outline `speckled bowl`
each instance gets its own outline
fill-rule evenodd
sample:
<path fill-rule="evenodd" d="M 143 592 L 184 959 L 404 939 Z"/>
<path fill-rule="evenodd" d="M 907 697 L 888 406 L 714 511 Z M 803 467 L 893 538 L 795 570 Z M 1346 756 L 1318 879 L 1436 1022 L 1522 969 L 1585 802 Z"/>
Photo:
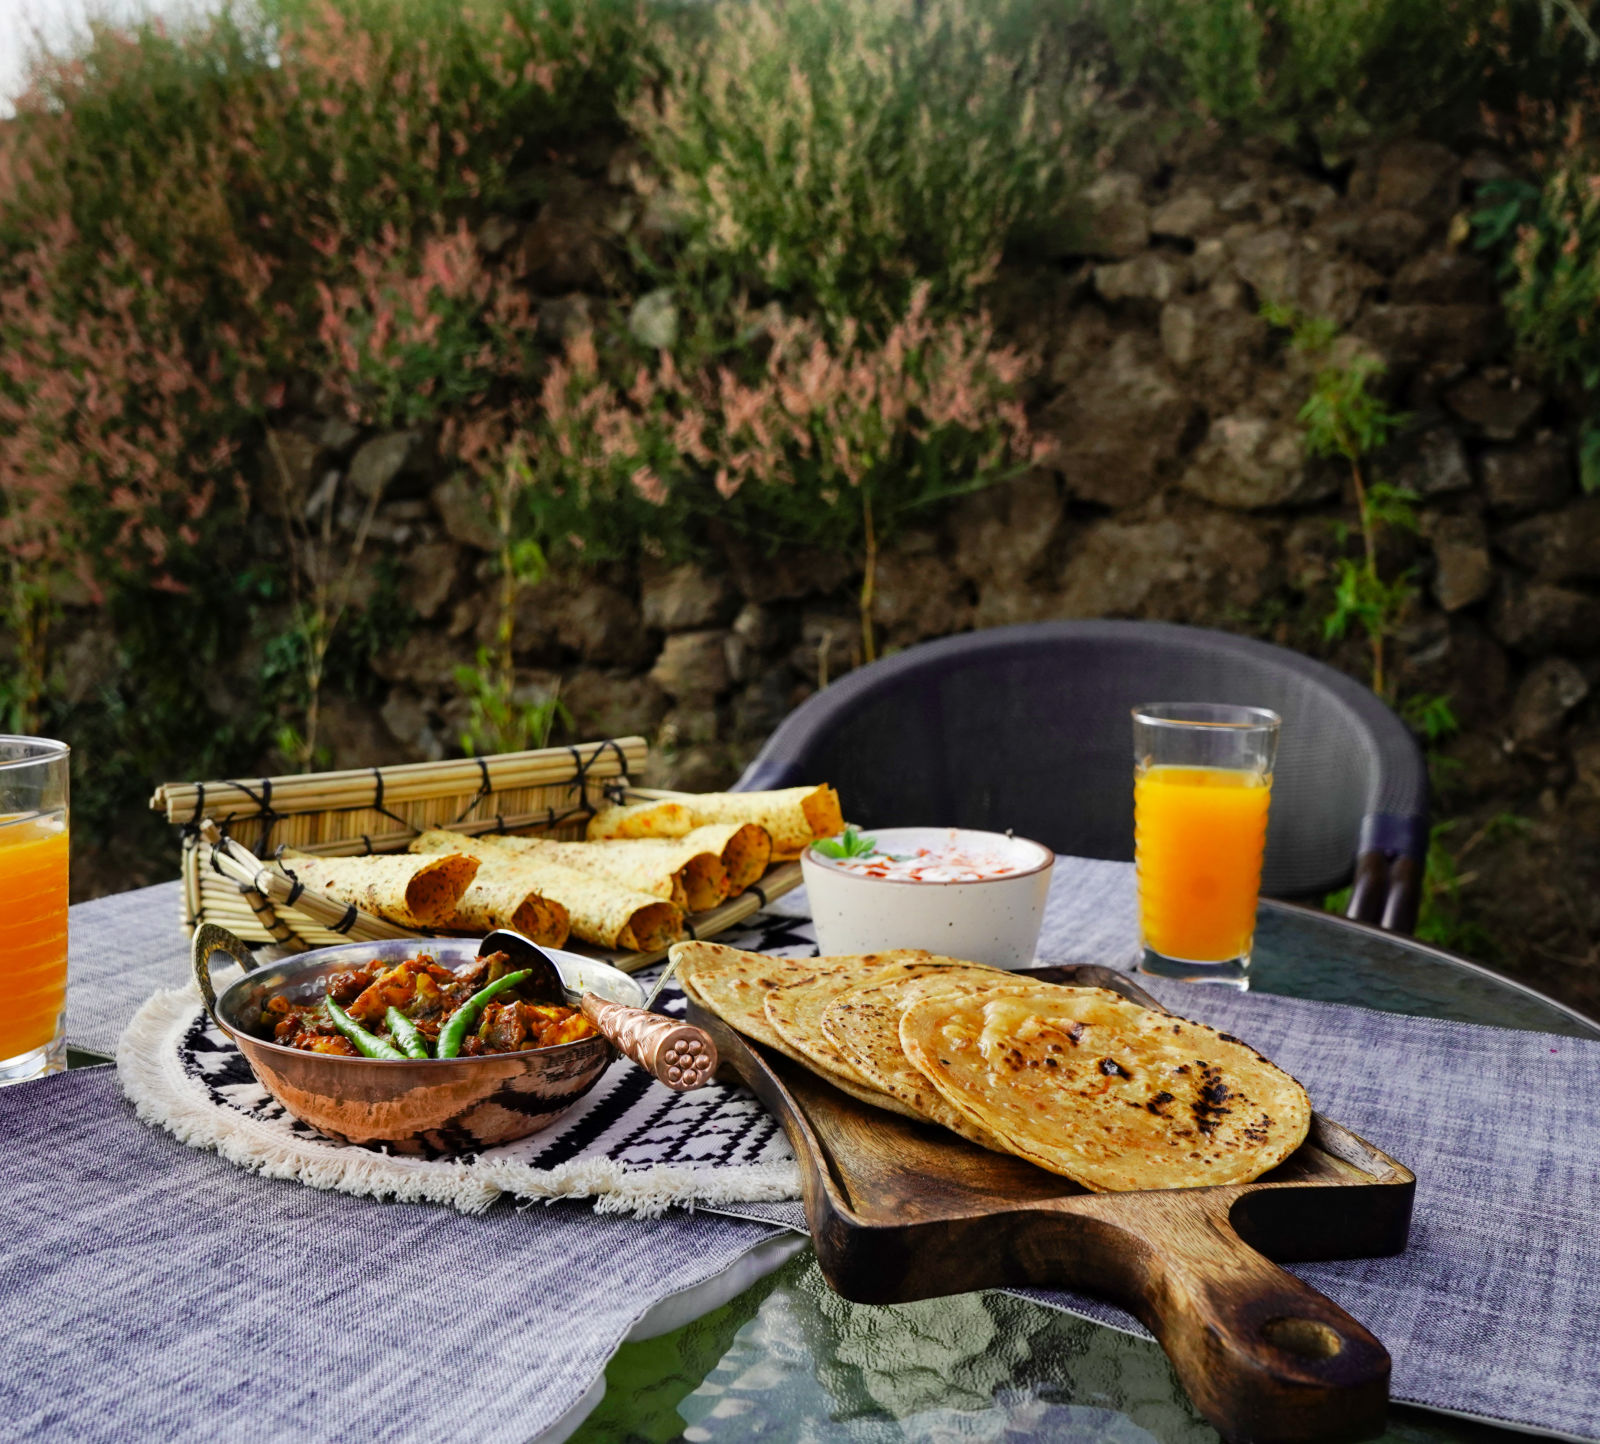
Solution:
<path fill-rule="evenodd" d="M 1034 961 L 1054 860 L 1052 852 L 1039 843 L 990 832 L 950 828 L 912 827 L 872 830 L 880 851 L 906 854 L 917 849 L 954 846 L 1001 857 L 1019 864 L 1020 871 L 972 882 L 931 882 L 876 878 L 852 871 L 809 848 L 802 856 L 802 869 L 820 949 L 826 955 L 850 955 L 898 949 L 920 949 L 1004 969 L 1026 968 Z"/>

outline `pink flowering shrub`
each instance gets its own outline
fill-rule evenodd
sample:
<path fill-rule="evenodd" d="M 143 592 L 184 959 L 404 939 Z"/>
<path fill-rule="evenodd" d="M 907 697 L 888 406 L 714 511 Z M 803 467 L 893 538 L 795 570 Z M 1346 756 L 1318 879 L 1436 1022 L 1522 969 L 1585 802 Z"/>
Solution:
<path fill-rule="evenodd" d="M 1029 370 L 1026 359 L 998 344 L 984 315 L 935 320 L 928 313 L 928 285 L 918 284 L 905 311 L 877 342 L 863 341 L 849 318 L 834 340 L 817 321 L 783 317 L 767 322 L 766 357 L 680 371 L 669 351 L 637 369 L 626 387 L 608 379 L 592 334 L 577 335 L 546 374 L 537 414 L 527 419 L 517 441 L 531 459 L 540 483 L 527 494 L 530 523 L 540 533 L 609 556 L 640 546 L 659 552 L 693 548 L 710 520 L 733 526 L 768 546 L 806 543 L 842 550 L 862 561 L 864 649 L 872 655 L 871 607 L 877 549 L 919 511 L 949 497 L 986 486 L 1030 462 L 1035 449 L 1017 389 Z"/>
<path fill-rule="evenodd" d="M 470 231 L 462 222 L 452 231 L 424 236 L 419 243 L 404 243 L 392 226 L 385 226 L 374 244 L 352 247 L 333 234 L 317 242 L 329 270 L 342 270 L 343 279 L 317 282 L 318 375 L 351 422 L 380 426 L 413 425 L 483 396 L 500 377 L 519 378 L 531 364 L 527 349 L 536 324 L 531 301 L 513 274 L 490 272 Z"/>
<path fill-rule="evenodd" d="M 437 0 L 267 0 L 265 27 L 225 13 L 181 34 L 99 28 L 87 52 L 44 66 L 0 144 L 0 554 L 30 720 L 47 691 L 49 616 L 64 587 L 134 601 L 216 587 L 217 549 L 242 549 L 259 471 L 281 486 L 262 441 L 312 401 L 363 428 L 432 426 L 478 490 L 502 540 L 502 572 L 526 579 L 550 545 L 593 559 L 698 549 L 715 521 L 771 543 L 812 542 L 851 550 L 870 573 L 878 544 L 919 508 L 1003 475 L 1027 458 L 1029 443 L 1016 388 L 1023 367 L 968 305 L 1023 213 L 1055 205 L 1070 170 L 1069 114 L 1086 96 L 1052 92 L 1043 40 L 1001 33 L 964 0 L 938 0 L 922 32 L 914 7 L 831 0 L 826 15 L 784 12 L 807 44 L 775 107 L 747 115 L 761 146 L 798 144 L 784 183 L 804 204 L 771 220 L 791 261 L 823 239 L 812 269 L 708 242 L 690 260 L 725 298 L 751 273 L 788 292 L 792 313 L 759 324 L 709 303 L 695 341 L 644 358 L 619 325 L 628 298 L 612 297 L 610 318 L 550 356 L 513 246 L 492 259 L 476 240 L 483 217 L 526 213 L 553 152 L 637 116 L 661 145 L 689 99 L 671 88 L 710 55 L 703 120 L 734 127 L 746 80 L 766 102 L 771 76 L 718 71 L 726 53 L 677 50 L 653 109 L 633 103 L 633 77 L 670 33 L 630 0 L 506 0 L 464 7 Z M 711 187 L 731 205 L 762 207 L 758 155 L 730 150 Z M 710 29 L 772 62 L 770 5 L 745 22 L 718 14 Z M 293 594 L 299 563 L 270 551 L 251 583 L 263 598 Z M 856 41 L 829 62 L 827 25 L 848 20 Z M 196 595 L 195 626 L 216 616 Z"/>
<path fill-rule="evenodd" d="M 22 655 L 12 722 L 36 723 L 48 673 L 48 620 L 65 586 L 97 596 L 208 584 L 202 553 L 207 536 L 237 537 L 261 433 L 288 397 L 323 387 L 351 419 L 367 425 L 413 424 L 479 398 L 494 385 L 529 387 L 531 307 L 515 276 L 487 272 L 466 216 L 520 207 L 528 164 L 614 120 L 643 24 L 631 0 L 509 0 L 487 7 L 315 0 L 273 5 L 270 29 L 225 13 L 178 35 L 97 27 L 86 52 L 43 64 L 0 137 L 0 616 Z"/>

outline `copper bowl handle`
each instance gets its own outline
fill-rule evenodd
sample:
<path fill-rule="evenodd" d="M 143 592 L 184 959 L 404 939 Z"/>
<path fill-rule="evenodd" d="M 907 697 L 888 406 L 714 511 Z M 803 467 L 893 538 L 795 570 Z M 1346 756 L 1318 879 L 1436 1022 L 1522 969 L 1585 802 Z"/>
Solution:
<path fill-rule="evenodd" d="M 248 946 L 232 932 L 216 924 L 207 923 L 201 925 L 194 934 L 192 946 L 192 963 L 194 975 L 211 1017 L 221 1026 L 216 1009 L 217 996 L 210 972 L 211 959 L 218 952 L 226 953 L 241 965 L 245 972 L 253 971 L 258 965 Z"/>
<path fill-rule="evenodd" d="M 710 1036 L 698 1027 L 637 1008 L 604 999 L 588 991 L 581 997 L 580 1010 L 613 1045 L 671 1089 L 684 1092 L 709 1083 L 719 1063 L 716 1047 Z"/>

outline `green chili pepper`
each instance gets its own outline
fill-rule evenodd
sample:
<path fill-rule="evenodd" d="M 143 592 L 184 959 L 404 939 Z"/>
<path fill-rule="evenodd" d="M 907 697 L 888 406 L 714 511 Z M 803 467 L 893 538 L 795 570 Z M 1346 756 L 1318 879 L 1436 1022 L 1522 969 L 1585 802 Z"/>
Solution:
<path fill-rule="evenodd" d="M 395 1044 L 408 1056 L 415 1059 L 428 1059 L 430 1055 L 425 1037 L 411 1020 L 396 1008 L 391 1005 L 386 1012 L 385 1018 Z"/>
<path fill-rule="evenodd" d="M 326 1008 L 336 1027 L 366 1057 L 378 1059 L 405 1061 L 407 1055 L 371 1033 L 354 1021 L 332 997 L 328 996 L 324 1000 Z"/>
<path fill-rule="evenodd" d="M 505 975 L 473 995 L 453 1014 L 439 1034 L 436 1055 L 440 1059 L 456 1057 L 466 1037 L 485 1005 L 499 994 L 521 983 L 531 976 L 532 969 L 525 969 Z"/>

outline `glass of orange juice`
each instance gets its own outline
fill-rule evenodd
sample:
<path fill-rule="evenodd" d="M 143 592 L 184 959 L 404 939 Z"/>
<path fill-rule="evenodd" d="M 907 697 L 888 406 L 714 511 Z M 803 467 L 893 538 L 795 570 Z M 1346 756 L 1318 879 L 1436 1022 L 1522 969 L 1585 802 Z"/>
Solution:
<path fill-rule="evenodd" d="M 1247 987 L 1280 717 L 1263 708 L 1200 703 L 1160 703 L 1134 709 L 1135 777 L 1135 847 L 1143 953 L 1140 970 L 1153 975 Z"/>
<path fill-rule="evenodd" d="M 0 735 L 0 1084 L 25 1081 L 64 1067 L 68 932 L 69 749 L 64 743 Z"/>

